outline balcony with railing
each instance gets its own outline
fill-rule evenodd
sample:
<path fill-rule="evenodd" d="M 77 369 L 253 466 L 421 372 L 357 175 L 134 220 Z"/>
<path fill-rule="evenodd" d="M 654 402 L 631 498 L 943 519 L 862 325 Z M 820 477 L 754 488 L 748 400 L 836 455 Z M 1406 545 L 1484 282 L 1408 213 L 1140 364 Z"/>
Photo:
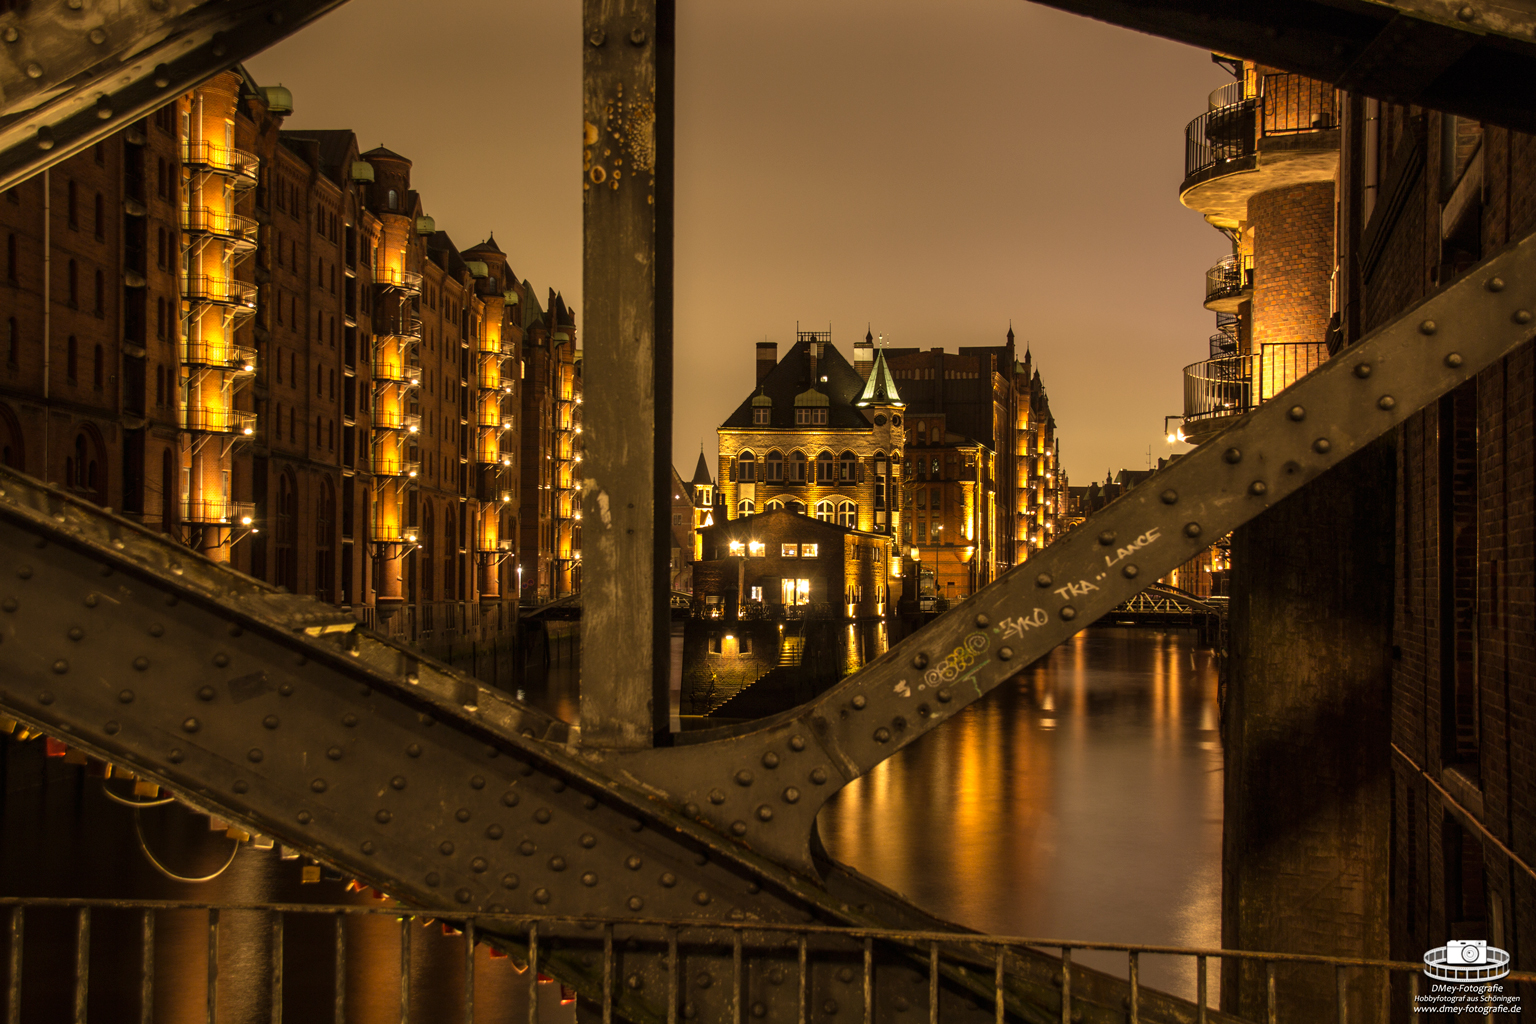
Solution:
<path fill-rule="evenodd" d="M 249 187 L 256 185 L 259 159 L 255 154 L 240 149 L 216 144 L 210 141 L 183 141 L 182 153 L 183 163 L 194 170 L 213 172 L 233 179 L 237 186 Z"/>
<path fill-rule="evenodd" d="M 255 345 L 224 341 L 212 343 L 195 338 L 185 338 L 182 345 L 182 362 L 189 367 L 204 368 L 231 371 L 238 376 L 248 376 L 255 374 L 257 353 Z"/>
<path fill-rule="evenodd" d="M 257 413 L 230 409 L 190 406 L 183 410 L 182 425 L 184 430 L 200 433 L 226 435 L 237 437 L 252 437 L 255 433 L 257 422 Z"/>
<path fill-rule="evenodd" d="M 1229 419 L 1247 412 L 1273 397 L 1326 361 L 1328 355 L 1326 343 L 1282 343 L 1263 345 L 1258 353 L 1223 355 L 1189 365 L 1184 370 L 1184 416 L 1182 432 L 1189 441 L 1198 444 L 1224 427 Z"/>
<path fill-rule="evenodd" d="M 226 278 L 203 275 L 183 277 L 183 296 L 189 302 L 196 304 L 211 304 L 230 307 L 236 312 L 254 313 L 256 307 L 257 287 L 253 283 Z"/>
<path fill-rule="evenodd" d="M 254 249 L 258 242 L 259 224 L 255 219 L 238 214 L 204 207 L 182 208 L 180 215 L 181 228 L 186 234 L 194 236 L 208 236 L 225 241 L 242 251 Z"/>
<path fill-rule="evenodd" d="M 421 414 L 408 413 L 397 407 L 393 408 L 387 405 L 376 405 L 372 412 L 372 425 L 377 430 L 400 431 L 413 434 L 421 432 Z"/>
<path fill-rule="evenodd" d="M 373 319 L 374 334 L 381 337 L 399 337 L 419 340 L 422 336 L 423 324 L 420 318 L 411 314 L 397 311 L 392 313 L 382 313 Z"/>
<path fill-rule="evenodd" d="M 1331 180 L 1337 168 L 1339 139 L 1336 89 L 1330 84 L 1294 74 L 1281 73 L 1258 76 L 1247 82 L 1236 82 L 1211 94 L 1213 107 L 1186 126 L 1185 179 L 1180 190 L 1182 204 L 1203 214 L 1214 226 L 1230 228 L 1246 218 L 1247 199 L 1255 193 L 1306 182 Z"/>
<path fill-rule="evenodd" d="M 184 504 L 184 517 L 186 522 L 197 524 L 250 527 L 254 523 L 255 513 L 255 504 L 251 502 L 242 502 L 219 498 L 202 498 L 200 499 L 188 499 Z"/>
<path fill-rule="evenodd" d="M 375 383 L 389 383 L 412 387 L 419 387 L 421 379 L 421 367 L 406 363 L 397 356 L 381 353 L 375 353 L 372 363 L 372 375 Z"/>
<path fill-rule="evenodd" d="M 1205 283 L 1205 308 L 1216 312 L 1233 313 L 1243 301 L 1251 299 L 1254 285 L 1254 257 L 1250 255 L 1234 255 L 1224 257 L 1207 271 Z"/>
<path fill-rule="evenodd" d="M 382 288 L 402 291 L 408 294 L 417 294 L 421 291 L 422 277 L 420 273 L 397 268 L 377 268 L 374 273 L 374 283 Z"/>

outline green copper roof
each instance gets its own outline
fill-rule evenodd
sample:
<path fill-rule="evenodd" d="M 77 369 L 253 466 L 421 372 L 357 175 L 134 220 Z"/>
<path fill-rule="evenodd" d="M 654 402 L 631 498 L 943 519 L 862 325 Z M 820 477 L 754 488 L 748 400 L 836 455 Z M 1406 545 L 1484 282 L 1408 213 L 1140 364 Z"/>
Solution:
<path fill-rule="evenodd" d="M 876 404 L 904 406 L 891 373 L 886 362 L 883 349 L 877 349 L 874 362 L 864 389 L 855 404 L 860 407 Z"/>

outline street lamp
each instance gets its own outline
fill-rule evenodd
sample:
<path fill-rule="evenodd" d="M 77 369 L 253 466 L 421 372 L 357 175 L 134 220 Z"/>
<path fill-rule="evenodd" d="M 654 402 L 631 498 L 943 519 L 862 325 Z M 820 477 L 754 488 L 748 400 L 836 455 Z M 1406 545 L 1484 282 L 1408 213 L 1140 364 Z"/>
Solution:
<path fill-rule="evenodd" d="M 1164 431 L 1167 443 L 1173 444 L 1187 441 L 1181 427 L 1170 428 L 1170 421 L 1179 420 L 1181 423 L 1184 418 L 1182 414 L 1164 416 Z"/>

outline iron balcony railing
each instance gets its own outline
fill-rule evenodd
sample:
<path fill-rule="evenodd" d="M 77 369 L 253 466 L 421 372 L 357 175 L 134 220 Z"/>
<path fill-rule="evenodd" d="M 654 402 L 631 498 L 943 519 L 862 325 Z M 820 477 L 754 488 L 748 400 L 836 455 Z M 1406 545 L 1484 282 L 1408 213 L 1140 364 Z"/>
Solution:
<path fill-rule="evenodd" d="M 419 339 L 422 335 L 423 326 L 421 318 L 411 315 L 397 315 L 383 316 L 374 320 L 374 329 L 377 336 L 384 337 L 401 337 Z"/>
<path fill-rule="evenodd" d="M 182 346 L 182 361 L 189 366 L 233 371 L 238 375 L 254 374 L 256 368 L 257 351 L 254 345 L 224 342 L 213 344 L 193 338 L 184 338 Z"/>
<path fill-rule="evenodd" d="M 421 425 L 421 418 L 419 414 L 406 413 L 397 408 L 375 406 L 372 415 L 372 424 L 375 429 L 419 433 Z"/>
<path fill-rule="evenodd" d="M 243 215 L 202 207 L 182 208 L 180 216 L 181 227 L 184 232 L 195 235 L 210 235 L 246 248 L 253 247 L 258 243 L 259 225 L 255 219 Z"/>
<path fill-rule="evenodd" d="M 219 145 L 206 141 L 188 141 L 183 141 L 182 152 L 183 163 L 192 168 L 211 171 L 234 178 L 238 184 L 255 185 L 260 160 L 255 154 L 241 149 Z"/>
<path fill-rule="evenodd" d="M 249 437 L 254 436 L 257 423 L 257 414 L 253 412 L 192 406 L 184 409 L 182 416 L 183 429 L 194 432 Z"/>
<path fill-rule="evenodd" d="M 201 499 L 188 499 L 184 504 L 185 521 L 189 523 L 242 526 L 252 526 L 255 516 L 255 504 L 251 502 L 241 502 L 217 498 L 205 498 Z"/>
<path fill-rule="evenodd" d="M 374 271 L 374 283 L 388 289 L 397 289 L 411 294 L 420 293 L 422 282 L 422 274 L 401 269 L 380 268 Z"/>
<path fill-rule="evenodd" d="M 1253 155 L 1262 137 L 1329 130 L 1337 126 L 1337 95 L 1332 85 L 1295 74 L 1270 74 L 1260 77 L 1256 97 L 1234 87 L 1244 83 L 1235 83 L 1212 94 L 1212 99 L 1231 99 L 1230 103 L 1210 110 L 1191 121 L 1186 128 L 1186 154 L 1185 175 L 1187 179 L 1225 162 Z"/>
<path fill-rule="evenodd" d="M 1263 345 L 1259 353 L 1220 356 L 1189 365 L 1184 370 L 1184 401 L 1186 422 L 1240 414 L 1271 398 L 1322 364 L 1328 357 L 1326 343 L 1282 343 Z"/>
<path fill-rule="evenodd" d="M 1251 293 L 1254 285 L 1254 256 L 1237 254 L 1223 257 L 1207 271 L 1205 282 L 1205 302 L 1207 306 L 1217 302 L 1227 303 L 1240 299 L 1245 295 Z"/>
<path fill-rule="evenodd" d="M 376 476 L 389 476 L 413 479 L 418 477 L 420 472 L 420 460 L 384 455 L 375 459 L 373 471 Z"/>
<path fill-rule="evenodd" d="M 209 303 L 232 307 L 239 311 L 255 312 L 257 289 L 255 284 L 226 278 L 201 275 L 183 277 L 183 294 L 187 301 L 194 303 Z"/>
<path fill-rule="evenodd" d="M 373 359 L 372 374 L 375 382 L 398 383 L 414 387 L 419 386 L 421 378 L 421 370 L 419 366 L 405 364 L 401 360 L 384 355 L 376 354 Z"/>

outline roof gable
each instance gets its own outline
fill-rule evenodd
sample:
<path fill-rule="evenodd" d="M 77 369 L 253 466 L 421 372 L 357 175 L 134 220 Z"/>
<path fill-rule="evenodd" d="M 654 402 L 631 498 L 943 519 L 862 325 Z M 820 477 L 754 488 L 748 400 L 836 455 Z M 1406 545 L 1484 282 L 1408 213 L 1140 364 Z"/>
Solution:
<path fill-rule="evenodd" d="M 814 379 L 811 369 L 810 341 L 797 341 L 765 378 L 722 424 L 721 429 L 762 429 L 762 425 L 753 423 L 754 397 L 765 396 L 772 401 L 769 428 L 795 428 L 794 411 L 796 405 L 819 404 L 824 398 L 828 411 L 827 427 L 860 430 L 872 430 L 868 420 L 854 404 L 864 388 L 864 380 L 832 343 L 822 343 L 820 359 L 815 360 Z M 821 395 L 822 399 L 810 397 L 812 392 Z"/>

